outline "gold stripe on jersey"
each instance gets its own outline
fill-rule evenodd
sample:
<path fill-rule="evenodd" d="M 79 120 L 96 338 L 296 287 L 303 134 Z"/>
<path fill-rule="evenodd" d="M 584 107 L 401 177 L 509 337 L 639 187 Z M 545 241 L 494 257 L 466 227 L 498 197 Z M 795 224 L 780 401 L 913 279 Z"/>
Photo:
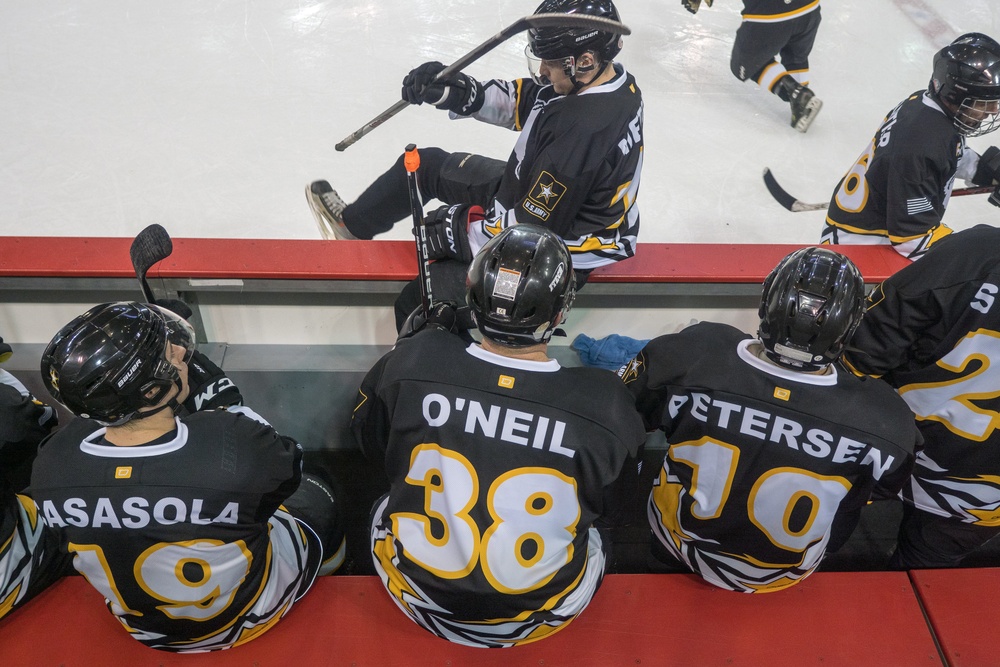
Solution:
<path fill-rule="evenodd" d="M 815 1 L 799 9 L 783 13 L 766 15 L 744 15 L 742 20 L 756 22 L 778 22 L 792 19 L 807 13 L 816 8 L 819 4 L 820 0 L 813 0 Z"/>
<path fill-rule="evenodd" d="M 870 230 L 852 226 L 837 222 L 826 216 L 826 223 L 828 225 L 847 232 L 860 235 L 873 236 L 881 236 L 888 237 L 888 229 L 880 229 Z"/>
<path fill-rule="evenodd" d="M 939 225 L 927 232 L 907 237 L 889 235 L 890 242 L 897 244 L 930 236 L 929 237 L 925 247 L 930 246 L 954 231 L 945 225 Z"/>

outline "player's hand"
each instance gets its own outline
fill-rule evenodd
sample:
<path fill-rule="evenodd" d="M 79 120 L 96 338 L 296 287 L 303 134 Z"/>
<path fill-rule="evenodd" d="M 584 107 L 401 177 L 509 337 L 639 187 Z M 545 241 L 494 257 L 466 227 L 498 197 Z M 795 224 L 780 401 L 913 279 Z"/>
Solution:
<path fill-rule="evenodd" d="M 440 80 L 434 80 L 446 67 L 441 63 L 435 61 L 425 63 L 410 71 L 403 80 L 401 98 L 411 104 L 429 103 L 440 109 L 448 110 L 463 115 L 468 115 L 480 109 L 483 103 L 483 93 L 481 85 L 473 78 L 460 72 L 456 72 Z"/>
<path fill-rule="evenodd" d="M 2 337 L 0 337 L 0 363 L 4 362 L 10 358 L 13 352 L 12 347 L 8 344 L 4 343 Z"/>
<path fill-rule="evenodd" d="M 407 318 L 400 330 L 397 341 L 409 337 L 426 328 L 433 327 L 452 333 L 456 333 L 460 330 L 457 325 L 458 319 L 455 303 L 447 301 L 443 301 L 432 304 L 429 314 L 425 317 L 422 306 L 418 306 Z"/>
<path fill-rule="evenodd" d="M 238 388 L 232 380 L 226 376 L 224 371 L 200 351 L 195 351 L 191 359 L 188 363 L 188 385 L 190 389 L 188 397 L 185 401 L 184 406 L 189 413 L 205 410 L 223 408 L 233 405 L 242 405 L 243 398 Z"/>
<path fill-rule="evenodd" d="M 467 263 L 472 261 L 473 255 L 468 238 L 469 229 L 472 224 L 485 220 L 485 210 L 479 205 L 457 204 L 455 205 L 444 205 L 427 215 L 424 220 L 428 254 L 428 260 L 451 258 Z"/>
<path fill-rule="evenodd" d="M 682 0 L 682 6 L 688 11 L 693 14 L 696 14 L 700 7 L 702 0 Z M 705 0 L 706 6 L 711 7 L 714 0 Z"/>
<path fill-rule="evenodd" d="M 976 172 L 972 180 L 975 185 L 986 186 L 997 185 L 1000 181 L 1000 149 L 995 146 L 990 146 L 980 157 Z"/>

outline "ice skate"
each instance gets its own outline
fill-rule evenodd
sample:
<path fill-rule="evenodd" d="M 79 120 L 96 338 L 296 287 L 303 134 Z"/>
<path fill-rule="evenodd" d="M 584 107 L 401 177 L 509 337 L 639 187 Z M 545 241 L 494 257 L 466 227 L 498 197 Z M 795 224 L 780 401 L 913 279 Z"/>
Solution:
<path fill-rule="evenodd" d="M 799 132 L 806 132 L 822 107 L 822 102 L 808 87 L 797 85 L 790 93 L 789 100 L 792 113 L 791 126 Z"/>
<path fill-rule="evenodd" d="M 324 239 L 331 240 L 357 240 L 344 223 L 342 217 L 346 205 L 326 180 L 319 180 L 311 183 L 306 189 L 305 194 L 316 219 L 320 232 Z"/>

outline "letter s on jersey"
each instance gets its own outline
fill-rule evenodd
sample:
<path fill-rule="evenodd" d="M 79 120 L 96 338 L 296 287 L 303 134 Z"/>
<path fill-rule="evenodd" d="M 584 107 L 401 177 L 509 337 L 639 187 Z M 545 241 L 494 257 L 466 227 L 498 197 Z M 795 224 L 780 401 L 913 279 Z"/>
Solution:
<path fill-rule="evenodd" d="M 980 288 L 970 305 L 974 309 L 982 313 L 988 313 L 995 300 L 994 295 L 1000 292 L 1000 288 L 990 283 L 984 283 Z"/>

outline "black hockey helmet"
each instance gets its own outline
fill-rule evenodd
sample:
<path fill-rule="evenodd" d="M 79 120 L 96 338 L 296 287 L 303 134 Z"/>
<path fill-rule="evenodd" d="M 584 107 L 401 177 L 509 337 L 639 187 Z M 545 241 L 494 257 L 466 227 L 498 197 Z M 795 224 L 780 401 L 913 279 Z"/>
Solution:
<path fill-rule="evenodd" d="M 137 417 L 140 409 L 158 404 L 173 384 L 181 389 L 181 377 L 167 357 L 167 342 L 185 347 L 184 362 L 189 360 L 195 348 L 195 336 L 190 324 L 175 314 L 156 305 L 131 302 L 114 302 L 95 306 L 66 325 L 55 335 L 43 353 L 41 361 L 42 380 L 51 395 L 77 416 L 98 421 L 107 425 L 119 425 Z"/>
<path fill-rule="evenodd" d="M 825 248 L 811 247 L 798 250 L 785 257 L 768 276 L 764 282 L 759 312 L 760 321 L 758 336 L 769 358 L 782 366 L 805 371 L 819 370 L 839 358 L 865 313 L 865 299 L 864 280 L 859 270 L 847 257 Z"/>
<path fill-rule="evenodd" d="M 1000 104 L 987 104 L 1000 100 L 1000 44 L 982 33 L 967 33 L 958 38 L 934 56 L 932 77 L 928 89 L 930 94 L 940 102 L 945 102 L 956 128 L 965 136 L 979 136 L 994 131 L 1000 124 L 997 111 Z M 991 113 L 982 113 L 992 105 Z"/>
<path fill-rule="evenodd" d="M 562 239 L 548 229 L 532 224 L 518 224 L 507 228 L 484 245 L 475 257 L 468 271 L 467 288 L 467 301 L 482 335 L 496 342 L 515 347 L 522 347 L 548 342 L 555 328 L 570 309 L 576 292 L 571 256 Z"/>
<path fill-rule="evenodd" d="M 590 71 L 599 67 L 601 72 L 622 49 L 622 35 L 616 32 L 585 27 L 546 27 L 528 29 L 529 43 L 525 50 L 532 78 L 540 84 L 546 83 L 539 71 L 540 60 L 561 60 L 563 69 L 567 76 L 573 80 L 575 90 L 583 85 L 575 80 L 577 72 Z M 582 14 L 610 19 L 620 23 L 619 12 L 611 0 L 544 0 L 533 14 Z M 577 61 L 585 52 L 593 52 L 598 62 L 592 67 L 585 69 L 577 66 Z"/>

